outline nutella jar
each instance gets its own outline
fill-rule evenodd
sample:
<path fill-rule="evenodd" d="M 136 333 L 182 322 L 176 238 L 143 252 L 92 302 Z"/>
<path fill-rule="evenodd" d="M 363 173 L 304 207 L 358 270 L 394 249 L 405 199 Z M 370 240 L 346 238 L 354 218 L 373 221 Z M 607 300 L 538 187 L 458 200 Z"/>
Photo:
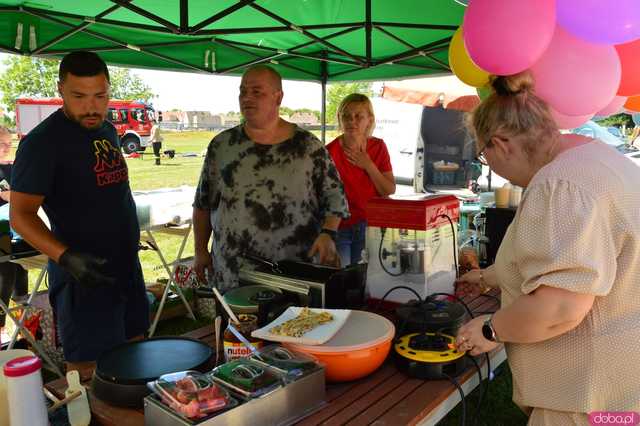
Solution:
<path fill-rule="evenodd" d="M 223 341 L 225 361 L 228 362 L 240 358 L 251 356 L 251 350 L 234 335 L 227 326 L 223 336 Z M 237 316 L 240 324 L 233 325 L 242 335 L 248 341 L 258 350 L 263 345 L 262 341 L 251 336 L 251 332 L 257 329 L 258 319 L 256 315 L 250 314 L 238 314 Z"/>

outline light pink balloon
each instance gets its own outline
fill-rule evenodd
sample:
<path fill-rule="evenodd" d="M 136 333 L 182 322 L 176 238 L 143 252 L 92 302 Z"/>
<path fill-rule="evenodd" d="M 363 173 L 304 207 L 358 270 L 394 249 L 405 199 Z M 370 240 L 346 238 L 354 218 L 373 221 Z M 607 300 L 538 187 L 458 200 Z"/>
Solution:
<path fill-rule="evenodd" d="M 536 93 L 545 100 L 560 113 L 571 116 L 580 116 L 593 113 L 606 107 L 616 94 L 620 83 L 621 75 L 621 65 L 615 47 L 606 45 L 589 43 L 574 36 L 558 26 L 547 50 L 531 69 L 535 81 Z"/>
<path fill-rule="evenodd" d="M 550 108 L 552 115 L 556 122 L 558 129 L 572 129 L 578 127 L 583 124 L 590 120 L 594 115 L 593 113 L 579 116 L 571 116 L 560 113 L 552 107 Z"/>
<path fill-rule="evenodd" d="M 540 57 L 546 49 L 552 39 L 556 20 L 556 7 L 555 0 L 470 0 L 463 22 L 463 37 L 467 51 L 473 62 L 482 69 L 496 75 L 511 75 L 525 70 L 532 66 Z"/>
<path fill-rule="evenodd" d="M 622 96 L 615 96 L 607 106 L 599 111 L 594 115 L 601 116 L 605 117 L 611 115 L 619 113 L 622 111 L 622 108 L 628 97 Z"/>

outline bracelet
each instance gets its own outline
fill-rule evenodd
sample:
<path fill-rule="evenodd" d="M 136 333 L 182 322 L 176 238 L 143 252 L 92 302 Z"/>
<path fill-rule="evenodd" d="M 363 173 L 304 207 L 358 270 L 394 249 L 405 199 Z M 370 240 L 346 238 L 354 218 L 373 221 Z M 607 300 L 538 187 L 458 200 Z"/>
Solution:
<path fill-rule="evenodd" d="M 335 242 L 337 235 L 337 231 L 325 228 L 324 228 L 320 231 L 321 235 L 323 233 L 329 235 L 331 239 Z"/>

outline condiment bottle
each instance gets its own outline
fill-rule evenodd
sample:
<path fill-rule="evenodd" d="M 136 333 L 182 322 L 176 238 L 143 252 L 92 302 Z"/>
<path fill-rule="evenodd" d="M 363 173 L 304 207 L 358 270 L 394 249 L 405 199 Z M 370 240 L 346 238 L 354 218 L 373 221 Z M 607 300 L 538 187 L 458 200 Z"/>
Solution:
<path fill-rule="evenodd" d="M 517 207 L 520 203 L 522 195 L 522 188 L 518 186 L 513 186 L 510 191 L 510 195 L 509 202 L 510 207 Z"/>
<path fill-rule="evenodd" d="M 3 370 L 7 383 L 7 392 L 9 407 L 9 412 L 10 424 L 13 426 L 45 426 L 49 424 L 48 417 L 43 390 L 43 383 L 41 373 L 42 362 L 37 356 L 27 356 L 14 359 L 6 363 Z"/>
<path fill-rule="evenodd" d="M 223 336 L 223 342 L 225 361 L 228 362 L 240 358 L 251 356 L 251 349 L 249 348 L 236 337 L 227 326 Z M 240 314 L 236 316 L 241 323 L 233 325 L 257 350 L 263 345 L 262 341 L 251 336 L 251 332 L 257 329 L 258 317 L 252 314 Z"/>

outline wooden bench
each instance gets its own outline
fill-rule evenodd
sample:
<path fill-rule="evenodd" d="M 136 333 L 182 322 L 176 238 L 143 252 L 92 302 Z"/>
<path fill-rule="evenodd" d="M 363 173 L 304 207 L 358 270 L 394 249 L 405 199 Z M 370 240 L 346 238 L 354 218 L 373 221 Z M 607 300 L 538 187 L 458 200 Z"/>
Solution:
<path fill-rule="evenodd" d="M 298 425 L 368 425 L 374 423 L 378 425 L 433 425 L 443 418 L 460 400 L 459 391 L 447 380 L 427 381 L 411 378 L 400 372 L 390 358 L 374 373 L 362 379 L 348 383 L 328 384 L 326 403 L 322 408 L 301 420 Z M 137 426 L 145 425 L 143 411 L 113 407 L 93 397 L 89 391 L 90 402 L 94 424 L 102 425 Z M 456 378 L 467 396 L 479 383 L 477 371 L 473 366 Z M 473 301 L 468 305 L 475 314 L 497 310 L 498 304 L 494 299 L 482 297 Z M 209 325 L 192 331 L 182 336 L 199 339 L 214 347 L 215 338 L 213 326 Z M 492 370 L 507 358 L 502 346 L 490 353 Z M 46 384 L 47 388 L 58 396 L 62 395 L 67 386 L 64 378 Z M 476 358 L 482 364 L 483 378 L 487 377 L 485 357 Z M 496 296 L 498 292 L 492 291 L 491 295 Z"/>

